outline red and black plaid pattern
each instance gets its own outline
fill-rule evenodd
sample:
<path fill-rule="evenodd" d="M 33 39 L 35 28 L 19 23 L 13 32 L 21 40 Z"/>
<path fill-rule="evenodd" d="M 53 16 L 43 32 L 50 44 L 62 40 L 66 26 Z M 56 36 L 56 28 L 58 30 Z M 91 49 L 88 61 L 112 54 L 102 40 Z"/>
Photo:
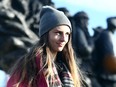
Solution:
<path fill-rule="evenodd" d="M 53 81 L 52 84 L 53 82 L 52 86 L 50 84 L 50 87 L 70 87 L 74 87 L 74 84 L 72 80 L 72 77 L 68 69 L 65 64 L 61 63 L 60 64 L 56 64 L 56 66 L 53 62 L 53 70 L 55 79 L 51 80 Z"/>
<path fill-rule="evenodd" d="M 65 64 L 61 63 L 63 64 L 61 66 L 63 70 L 61 70 L 61 72 L 59 74 L 61 80 L 63 84 L 63 87 L 74 87 L 74 81 L 73 83 L 71 74 Z"/>

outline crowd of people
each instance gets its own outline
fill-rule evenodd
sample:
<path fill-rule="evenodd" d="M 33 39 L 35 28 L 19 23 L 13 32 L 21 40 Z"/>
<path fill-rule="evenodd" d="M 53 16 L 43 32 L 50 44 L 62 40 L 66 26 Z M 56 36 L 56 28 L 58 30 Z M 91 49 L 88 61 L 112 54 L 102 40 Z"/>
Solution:
<path fill-rule="evenodd" d="M 113 35 L 116 30 L 116 16 L 114 17 L 109 17 L 106 19 L 107 27 L 106 29 L 102 28 L 102 26 L 99 26 L 93 29 L 94 31 L 94 35 L 92 36 L 90 35 L 88 30 L 89 20 L 91 20 L 86 12 L 82 11 L 80 11 L 74 14 L 74 16 L 69 15 L 70 13 L 65 7 L 63 8 L 57 8 L 59 9 L 65 13 L 70 20 L 73 26 L 72 37 L 72 44 L 76 54 L 77 60 L 78 64 L 79 62 L 80 68 L 83 72 L 84 71 L 85 80 L 88 86 L 89 87 L 115 87 L 116 85 L 116 57 L 114 53 L 114 47 L 112 39 Z"/>
<path fill-rule="evenodd" d="M 116 29 L 116 17 L 109 17 L 106 19 L 107 27 L 108 28 L 104 29 L 98 25 L 98 27 L 94 28 L 94 34 L 95 35 L 91 36 L 88 30 L 89 21 L 90 19 L 88 14 L 84 11 L 79 11 L 72 16 L 66 7 L 56 8 L 54 3 L 50 0 L 30 0 L 26 1 L 14 0 L 4 0 L 0 2 L 0 15 L 1 19 L 0 24 L 0 32 L 1 36 L 0 41 L 1 45 L 0 48 L 2 49 L 0 52 L 0 73 L 4 76 L 0 81 L 0 87 L 13 87 L 14 84 L 17 87 L 75 87 L 116 87 L 116 57 L 114 53 L 114 49 L 113 44 L 112 37 Z M 12 68 L 12 74 L 9 73 Z M 15 6 L 17 2 L 18 6 Z M 8 85 L 7 83 L 8 80 Z"/>

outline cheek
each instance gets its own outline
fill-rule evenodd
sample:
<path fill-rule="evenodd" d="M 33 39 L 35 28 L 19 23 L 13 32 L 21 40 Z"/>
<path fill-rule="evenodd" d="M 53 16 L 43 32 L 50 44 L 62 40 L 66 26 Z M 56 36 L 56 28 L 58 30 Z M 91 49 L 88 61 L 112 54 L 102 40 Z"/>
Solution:
<path fill-rule="evenodd" d="M 69 35 L 66 39 L 66 43 L 69 42 L 70 37 Z"/>
<path fill-rule="evenodd" d="M 56 35 L 57 36 L 51 36 L 52 41 L 57 41 L 61 38 L 60 37 Z"/>
<path fill-rule="evenodd" d="M 51 45 L 55 43 L 58 39 L 58 37 L 56 36 L 50 35 L 49 38 L 49 42 Z"/>

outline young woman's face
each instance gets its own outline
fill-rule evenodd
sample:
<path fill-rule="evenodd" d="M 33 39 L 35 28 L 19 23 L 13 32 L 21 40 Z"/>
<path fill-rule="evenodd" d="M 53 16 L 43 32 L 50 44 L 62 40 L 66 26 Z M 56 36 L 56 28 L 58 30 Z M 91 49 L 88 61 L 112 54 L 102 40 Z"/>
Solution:
<path fill-rule="evenodd" d="M 49 44 L 52 51 L 55 52 L 62 51 L 64 47 L 68 41 L 69 40 L 70 32 L 71 32 L 69 27 L 65 25 L 60 25 L 62 26 L 59 26 L 55 28 L 50 31 L 49 32 Z"/>

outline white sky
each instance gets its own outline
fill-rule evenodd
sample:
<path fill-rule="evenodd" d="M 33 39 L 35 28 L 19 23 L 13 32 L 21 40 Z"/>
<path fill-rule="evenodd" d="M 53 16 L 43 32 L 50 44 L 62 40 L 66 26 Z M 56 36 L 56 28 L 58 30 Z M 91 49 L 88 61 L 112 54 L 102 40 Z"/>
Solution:
<path fill-rule="evenodd" d="M 79 6 L 83 6 L 89 8 L 91 8 L 95 10 L 99 10 L 104 11 L 116 13 L 116 0 L 51 0 L 54 2 L 58 2 L 55 4 L 60 3 L 62 4 L 62 2 L 65 6 L 65 4 L 69 4 L 77 7 Z"/>
<path fill-rule="evenodd" d="M 57 0 L 60 2 L 61 1 L 69 4 L 70 2 L 71 5 L 78 6 L 82 6 L 91 8 L 95 10 L 99 10 L 103 11 L 116 13 L 116 0 Z"/>

